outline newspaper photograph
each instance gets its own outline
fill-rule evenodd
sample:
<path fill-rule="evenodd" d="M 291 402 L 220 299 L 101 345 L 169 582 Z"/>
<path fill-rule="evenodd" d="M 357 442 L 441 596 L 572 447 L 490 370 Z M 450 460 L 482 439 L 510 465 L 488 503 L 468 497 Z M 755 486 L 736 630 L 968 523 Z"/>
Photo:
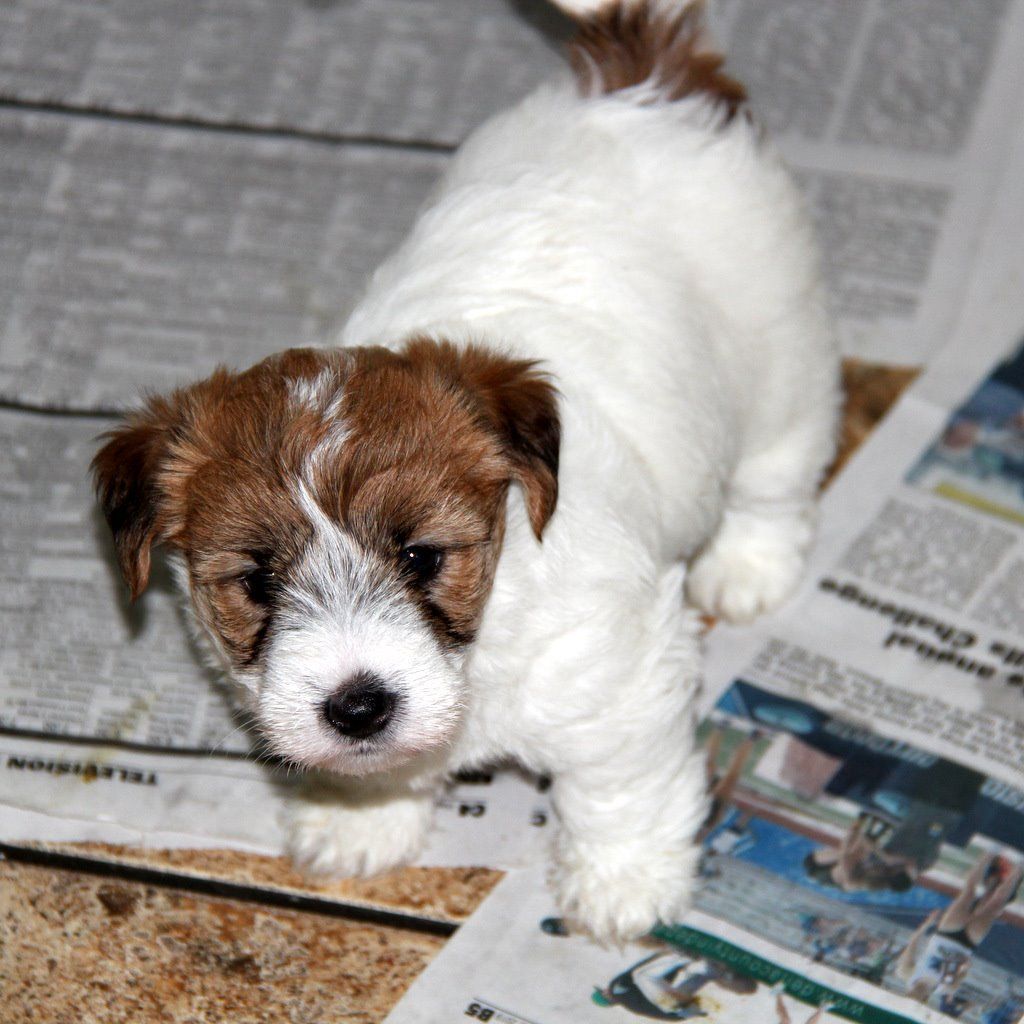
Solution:
<path fill-rule="evenodd" d="M 978 1022 L 1002 993 L 1020 993 L 1024 1010 L 1024 905 L 1020 901 L 1024 840 L 1024 791 L 907 743 L 884 738 L 867 727 L 825 714 L 811 706 L 738 681 L 717 702 L 715 716 L 704 726 L 713 809 L 699 837 L 704 848 L 696 907 L 755 934 L 770 934 L 776 944 L 816 962 L 933 1007 L 954 1018 Z"/>
<path fill-rule="evenodd" d="M 928 491 L 1017 524 L 1024 524 L 1024 346 L 1024 342 L 1016 352 L 998 366 L 948 420 L 941 434 L 908 474 L 907 480 Z M 999 625 L 1010 627 L 1020 620 L 1021 606 L 1015 608 L 1005 603 L 1001 613 L 993 609 Z"/>
<path fill-rule="evenodd" d="M 633 1019 L 808 1022 L 848 1020 L 875 1022 L 962 1020 L 977 1024 L 1014 1024 L 1024 1016 L 1024 791 L 967 766 L 740 680 L 723 693 L 701 730 L 712 806 L 698 839 L 703 849 L 693 912 L 677 925 L 659 927 L 630 953 L 605 950 L 566 929 L 538 872 L 517 872 L 501 885 L 388 1019 L 396 1024 L 437 1023 L 465 1016 L 520 1024 Z"/>

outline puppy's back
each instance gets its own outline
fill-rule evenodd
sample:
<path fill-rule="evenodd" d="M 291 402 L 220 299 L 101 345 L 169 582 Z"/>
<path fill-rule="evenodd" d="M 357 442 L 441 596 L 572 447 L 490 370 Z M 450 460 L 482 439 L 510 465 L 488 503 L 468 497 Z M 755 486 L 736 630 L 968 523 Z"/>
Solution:
<path fill-rule="evenodd" d="M 430 333 L 453 340 L 471 339 L 544 362 L 565 391 L 577 391 L 622 412 L 623 428 L 665 481 L 685 471 L 674 454 L 702 421 L 741 418 L 726 437 L 770 435 L 802 396 L 787 383 L 805 376 L 791 368 L 822 365 L 816 376 L 828 377 L 831 347 L 809 224 L 789 176 L 745 110 L 743 87 L 727 76 L 704 34 L 703 5 L 653 0 L 622 0 L 617 3 L 561 3 L 578 22 L 579 32 L 569 48 L 570 71 L 482 125 L 460 149 L 408 239 L 378 271 L 342 336 L 342 344 L 400 344 L 408 335 Z M 757 391 L 765 379 L 779 382 L 769 410 Z M 730 462 L 732 453 L 715 449 L 706 459 Z"/>
<path fill-rule="evenodd" d="M 578 22 L 578 31 L 566 50 L 571 71 L 540 87 L 515 106 L 492 117 L 462 144 L 406 242 L 379 270 L 342 342 L 346 345 L 381 339 L 403 326 L 423 330 L 426 320 L 482 316 L 484 310 L 501 313 L 525 298 L 550 302 L 602 320 L 625 306 L 663 307 L 686 301 L 686 267 L 693 252 L 715 250 L 722 235 L 748 235 L 728 219 L 749 217 L 750 198 L 775 189 L 769 205 L 776 211 L 793 206 L 784 175 L 769 183 L 757 155 L 759 133 L 744 114 L 744 88 L 722 72 L 723 58 L 711 48 L 705 34 L 703 4 L 648 0 L 568 0 L 557 4 Z"/>

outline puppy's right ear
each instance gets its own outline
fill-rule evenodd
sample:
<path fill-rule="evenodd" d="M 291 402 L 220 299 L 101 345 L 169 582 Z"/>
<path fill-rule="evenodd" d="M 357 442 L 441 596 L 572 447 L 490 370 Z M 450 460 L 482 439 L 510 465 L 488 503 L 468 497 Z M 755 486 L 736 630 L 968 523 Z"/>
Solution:
<path fill-rule="evenodd" d="M 112 533 L 120 567 L 133 601 L 143 592 L 148 582 L 151 563 L 151 549 L 160 531 L 162 497 L 158 488 L 157 476 L 168 455 L 173 426 L 169 405 L 157 399 L 143 412 L 130 416 L 126 424 L 104 435 L 106 442 L 93 459 L 91 466 L 98 500 Z"/>

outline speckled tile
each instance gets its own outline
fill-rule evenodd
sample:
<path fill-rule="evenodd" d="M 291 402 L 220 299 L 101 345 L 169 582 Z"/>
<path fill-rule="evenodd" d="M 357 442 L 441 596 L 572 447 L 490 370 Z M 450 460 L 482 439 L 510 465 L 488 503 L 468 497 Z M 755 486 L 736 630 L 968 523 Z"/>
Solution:
<path fill-rule="evenodd" d="M 0 1018 L 7 1024 L 319 1024 L 340 1021 L 364 1024 L 380 1021 L 444 943 L 443 938 L 304 913 L 276 910 L 71 872 L 3 862 L 0 869 Z"/>
<path fill-rule="evenodd" d="M 830 479 L 840 470 L 920 373 L 920 367 L 884 365 L 853 358 L 843 359 L 843 384 L 845 395 L 844 412 L 839 441 L 839 450 L 830 472 Z"/>

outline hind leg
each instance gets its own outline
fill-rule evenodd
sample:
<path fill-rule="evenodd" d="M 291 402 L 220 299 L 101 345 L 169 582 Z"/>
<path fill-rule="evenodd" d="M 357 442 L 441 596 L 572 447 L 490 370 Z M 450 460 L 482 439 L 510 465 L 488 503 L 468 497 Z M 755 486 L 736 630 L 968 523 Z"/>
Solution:
<path fill-rule="evenodd" d="M 796 588 L 805 567 L 816 526 L 817 488 L 821 475 L 831 456 L 834 434 L 830 421 L 817 417 L 784 435 L 770 447 L 741 459 L 728 490 L 723 518 L 715 534 L 691 563 L 687 586 L 688 599 L 705 613 L 742 624 L 781 605 Z"/>

